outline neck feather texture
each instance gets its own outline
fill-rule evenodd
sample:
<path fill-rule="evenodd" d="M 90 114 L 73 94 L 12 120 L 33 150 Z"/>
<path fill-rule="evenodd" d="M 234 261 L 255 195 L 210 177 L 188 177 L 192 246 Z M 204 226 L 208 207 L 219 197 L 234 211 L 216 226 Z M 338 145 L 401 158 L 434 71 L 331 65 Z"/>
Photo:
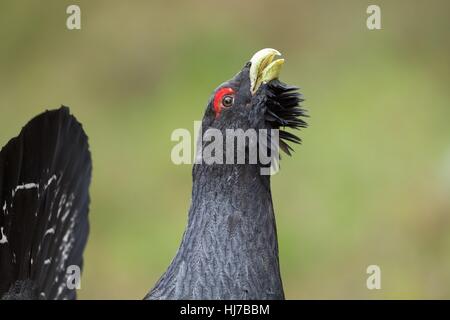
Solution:
<path fill-rule="evenodd" d="M 179 249 L 169 268 L 146 298 L 151 299 L 283 299 L 284 297 L 279 268 L 276 228 L 270 189 L 270 176 L 261 176 L 258 165 L 194 165 L 192 199 L 187 226 Z"/>

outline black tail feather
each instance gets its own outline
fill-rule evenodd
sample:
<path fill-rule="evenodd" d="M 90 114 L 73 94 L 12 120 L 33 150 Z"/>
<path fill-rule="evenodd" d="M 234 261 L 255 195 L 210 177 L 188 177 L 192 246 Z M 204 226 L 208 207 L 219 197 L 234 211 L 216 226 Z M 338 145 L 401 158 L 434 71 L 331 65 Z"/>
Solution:
<path fill-rule="evenodd" d="M 76 297 L 76 291 L 68 288 L 66 269 L 71 265 L 82 267 L 82 254 L 86 243 L 89 226 L 88 222 L 89 188 L 92 167 L 87 138 L 81 126 L 74 117 L 69 114 L 69 108 L 63 107 L 58 110 L 48 111 L 32 119 L 22 130 L 19 136 L 12 140 L 0 151 L 0 298 L 71 299 Z"/>

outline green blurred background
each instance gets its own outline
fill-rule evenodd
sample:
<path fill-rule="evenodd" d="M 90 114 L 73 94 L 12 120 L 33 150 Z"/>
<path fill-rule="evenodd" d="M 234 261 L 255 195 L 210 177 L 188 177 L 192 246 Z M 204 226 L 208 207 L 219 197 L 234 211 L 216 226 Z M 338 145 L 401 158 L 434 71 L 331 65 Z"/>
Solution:
<path fill-rule="evenodd" d="M 5 144 L 32 117 L 47 108 L 69 105 L 89 135 L 94 164 L 90 218 L 91 232 L 85 256 L 85 270 L 79 297 L 83 299 L 141 299 L 165 270 L 177 250 L 186 222 L 191 190 L 191 165 L 172 165 L 170 133 L 176 128 L 193 128 L 193 121 L 201 119 L 209 96 L 215 87 L 235 74 L 257 50 L 268 46 L 281 50 L 286 61 L 281 80 L 300 86 L 306 98 L 305 106 L 310 112 L 310 127 L 301 133 L 304 142 L 292 157 L 283 159 L 281 172 L 273 178 L 272 187 L 279 233 L 281 267 L 287 299 L 321 298 L 450 298 L 450 119 L 449 68 L 450 2 L 444 1 L 185 1 L 9 1 L 0 3 L 0 145 Z M 382 11 L 382 31 L 369 31 L 366 27 L 366 9 L 369 4 L 379 4 Z M 82 29 L 74 32 L 65 28 L 68 4 L 80 4 L 82 13 Z M 366 267 L 372 264 L 380 265 L 382 272 L 382 290 L 366 289 Z"/>

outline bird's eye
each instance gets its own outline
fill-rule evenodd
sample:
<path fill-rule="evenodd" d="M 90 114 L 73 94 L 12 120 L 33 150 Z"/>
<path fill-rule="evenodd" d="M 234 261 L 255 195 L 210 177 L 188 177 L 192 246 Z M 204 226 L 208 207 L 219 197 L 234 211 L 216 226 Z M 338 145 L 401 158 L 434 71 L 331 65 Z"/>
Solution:
<path fill-rule="evenodd" d="M 229 95 L 225 95 L 222 100 L 222 103 L 223 107 L 231 107 L 233 104 L 234 100 L 233 96 Z"/>
<path fill-rule="evenodd" d="M 219 89 L 218 89 L 214 97 L 213 102 L 213 106 L 216 117 L 216 119 L 218 119 L 222 110 L 222 109 L 231 107 L 233 105 L 234 101 L 234 96 L 235 92 L 232 88 L 228 87 L 224 87 Z"/>

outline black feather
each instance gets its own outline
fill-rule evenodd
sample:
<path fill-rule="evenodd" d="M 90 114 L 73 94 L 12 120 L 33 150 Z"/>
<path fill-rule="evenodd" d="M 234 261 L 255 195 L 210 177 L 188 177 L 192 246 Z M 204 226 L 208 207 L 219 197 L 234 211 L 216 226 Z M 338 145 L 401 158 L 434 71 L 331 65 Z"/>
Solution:
<path fill-rule="evenodd" d="M 291 155 L 292 148 L 288 143 L 288 142 L 300 144 L 302 140 L 297 136 L 285 130 L 287 128 L 295 129 L 306 128 L 308 124 L 301 118 L 308 117 L 306 110 L 301 107 L 300 103 L 304 101 L 303 96 L 298 92 L 299 88 L 292 86 L 290 86 L 278 80 L 272 80 L 267 85 L 267 106 L 265 116 L 265 121 L 274 129 L 279 129 L 280 147 L 286 154 Z"/>
<path fill-rule="evenodd" d="M 67 267 L 71 265 L 82 267 L 82 255 L 87 239 L 89 227 L 88 223 L 89 187 L 91 176 L 91 160 L 87 138 L 81 126 L 74 117 L 70 115 L 68 108 L 63 107 L 58 110 L 48 111 L 32 119 L 22 130 L 19 136 L 11 140 L 0 152 L 0 225 L 1 229 L 0 258 L 0 296 L 4 299 L 74 299 L 77 291 L 67 288 Z"/>

